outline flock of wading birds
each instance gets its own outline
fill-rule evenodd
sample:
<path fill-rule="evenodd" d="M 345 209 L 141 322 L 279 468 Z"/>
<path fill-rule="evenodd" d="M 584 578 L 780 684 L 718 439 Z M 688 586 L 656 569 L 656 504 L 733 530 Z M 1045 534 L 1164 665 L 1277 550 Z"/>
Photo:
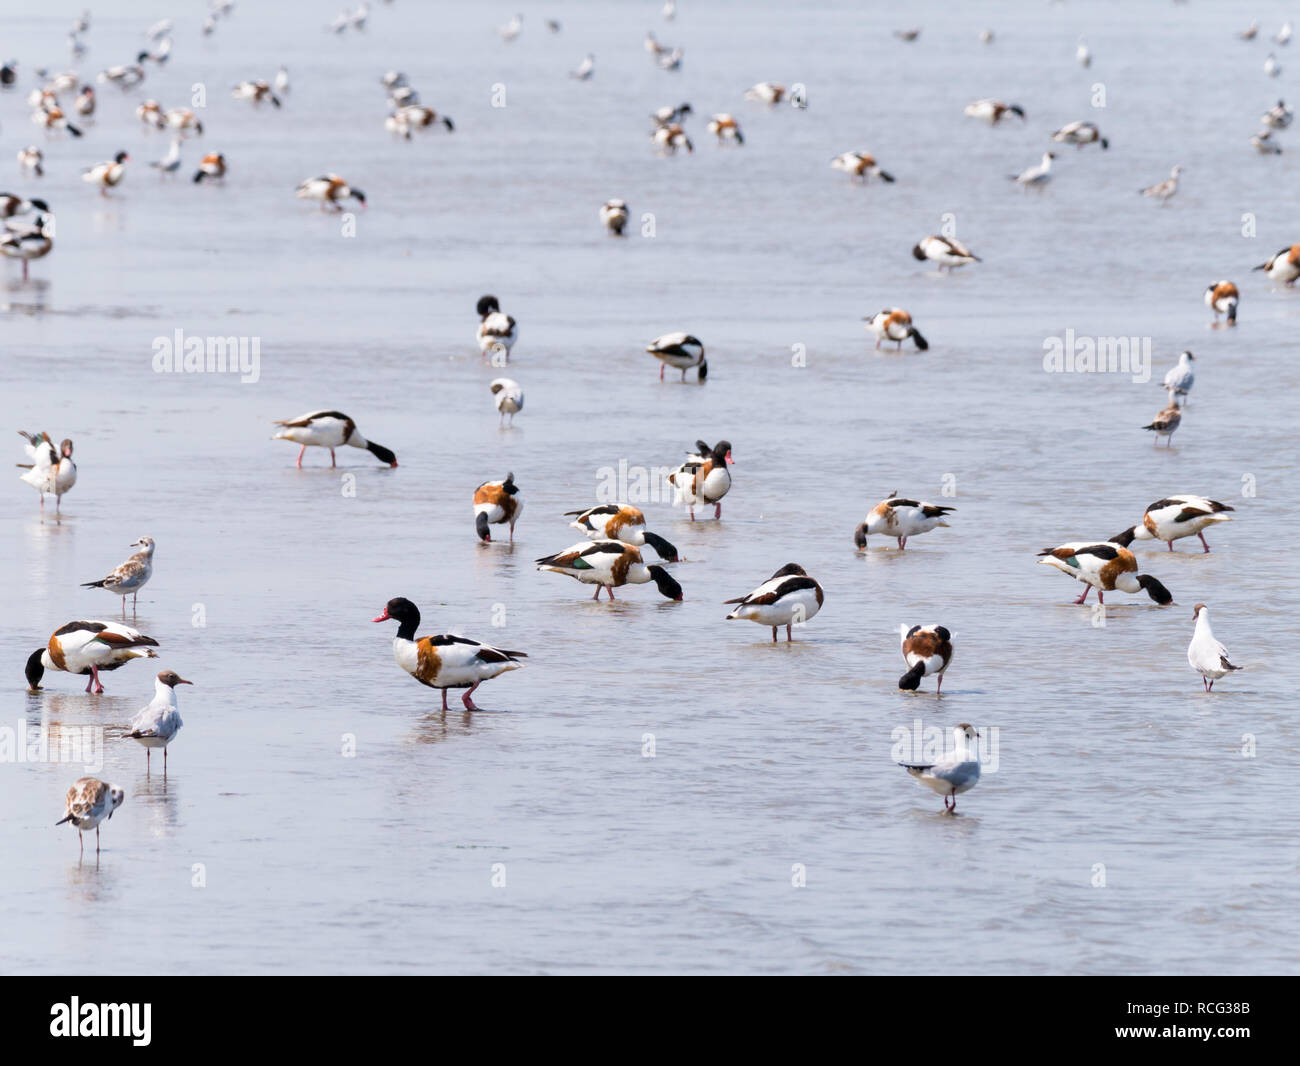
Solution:
<path fill-rule="evenodd" d="M 1105 541 L 1068 543 L 1040 552 L 1040 561 L 1085 584 L 1081 605 L 1094 587 L 1101 604 L 1107 591 L 1145 592 L 1160 606 L 1172 603 L 1172 595 L 1155 577 L 1140 572 L 1132 541 L 1198 539 L 1208 553 L 1204 529 L 1229 520 L 1232 507 L 1203 496 L 1179 493 L 1151 503 L 1138 523 Z M 634 506 L 602 505 L 566 514 L 587 540 L 535 561 L 539 570 L 563 574 L 608 593 L 625 585 L 651 583 L 669 600 L 681 601 L 684 591 L 665 566 L 679 559 L 675 546 L 646 527 L 645 515 Z M 462 689 L 465 711 L 478 710 L 471 697 L 481 683 L 520 666 L 525 654 L 454 635 L 417 636 L 421 612 L 405 597 L 390 600 L 374 622 L 395 621 L 394 658 L 419 683 L 440 690 L 445 713 L 448 689 Z M 123 623 L 75 620 L 59 628 L 28 658 L 24 675 L 35 692 L 48 670 L 88 676 L 86 692 L 103 693 L 99 675 L 139 658 L 157 658 L 158 641 Z M 815 617 L 824 602 L 823 588 L 800 566 L 791 562 L 744 596 L 724 602 L 735 607 L 727 616 L 772 628 L 772 640 Z M 715 520 L 731 487 L 732 445 L 724 440 L 712 446 L 701 440 L 668 479 L 694 522 L 696 507 L 713 506 Z M 43 199 L 0 193 L 0 254 L 29 263 L 53 250 L 53 215 Z M 274 438 L 299 443 L 298 467 L 308 447 L 328 448 L 355 447 L 396 468 L 394 452 L 364 437 L 348 414 L 323 409 L 279 422 Z M 893 538 L 902 552 L 910 538 L 945 526 L 953 508 L 893 494 L 875 505 L 853 535 L 863 551 L 871 534 Z M 900 764 L 943 797 L 946 811 L 980 779 L 975 730 L 964 722 L 953 729 L 953 750 L 930 764 Z M 27 443 L 22 480 L 57 502 L 77 483 L 72 440 L 21 431 Z M 156 676 L 154 699 L 136 715 L 125 735 L 145 746 L 148 771 L 153 748 L 162 748 L 166 774 L 167 747 L 182 727 L 175 690 L 191 682 L 166 669 Z M 915 691 L 927 674 L 936 677 L 936 696 L 953 655 L 952 634 L 942 625 L 899 627 L 906 669 L 898 688 Z M 409 140 L 416 129 L 456 129 L 451 119 L 422 104 L 404 74 L 391 70 L 379 80 L 389 95 L 388 131 Z M 475 488 L 472 503 L 477 536 L 490 543 L 492 525 L 507 525 L 511 542 L 524 503 L 513 473 Z M 124 801 L 123 789 L 85 777 L 68 789 L 65 821 L 82 832 L 98 827 Z M 174 132 L 170 153 L 152 164 L 163 176 L 179 171 L 182 138 L 204 134 L 195 111 L 146 100 L 135 109 L 143 125 Z M 51 134 L 82 135 L 57 99 L 80 84 L 76 73 L 39 73 L 44 82 L 28 94 L 32 120 Z M 1207 605 L 1198 602 L 1187 657 L 1207 691 L 1236 667 L 1212 633 Z M 520 329 L 488 294 L 478 301 L 476 343 L 493 365 L 507 364 Z M 152 576 L 154 540 L 144 536 L 131 546 L 141 549 L 103 578 L 85 584 L 122 596 L 122 613 Z M 166 64 L 172 48 L 170 19 L 145 32 L 150 43 L 132 62 L 101 71 L 97 80 L 131 90 L 145 80 L 147 63 Z M 692 334 L 677 331 L 657 338 L 645 349 L 665 368 L 695 372 L 702 386 L 709 375 L 703 342 Z M 1146 428 L 1168 441 L 1181 423 L 1182 405 L 1194 383 L 1193 354 L 1185 351 L 1163 380 L 1169 402 Z M 652 143 L 663 155 L 695 149 L 684 127 L 692 107 L 686 102 L 654 111 Z M 930 347 L 906 310 L 891 306 L 865 320 L 878 349 L 885 340 Z M 911 255 L 949 272 L 981 260 L 955 237 L 929 235 L 915 245 Z M 302 181 L 295 195 L 340 210 L 348 198 L 366 206 L 366 195 L 336 174 Z M 233 87 L 233 97 L 278 108 L 290 85 L 283 66 L 271 83 L 250 78 Z M 835 156 L 830 165 L 857 181 L 896 181 L 867 150 Z M 1206 287 L 1204 302 L 1228 329 L 1236 324 L 1240 294 L 1235 284 L 1223 279 Z M 1023 107 L 983 98 L 965 107 L 965 115 L 990 124 L 1028 120 Z M 130 156 L 124 152 L 83 171 L 83 179 L 104 194 L 122 182 Z M 1299 243 L 1282 250 L 1255 269 L 1288 286 L 1300 279 Z M 502 376 L 489 384 L 503 424 L 523 410 L 525 396 L 518 382 Z M 1291 125 L 1292 113 L 1281 100 L 1261 118 L 1266 127 L 1251 142 L 1263 155 L 1281 152 L 1271 133 Z M 1057 144 L 1110 146 L 1095 124 L 1080 120 L 1050 134 Z M 798 108 L 807 102 L 775 82 L 762 82 L 745 91 L 745 99 L 774 107 L 787 98 Z M 612 236 L 623 236 L 631 214 L 626 201 L 612 198 L 599 209 L 600 222 Z M 714 114 L 707 127 L 721 145 L 744 146 L 744 136 L 734 115 Z M 1056 154 L 1047 151 L 1039 164 L 1010 177 L 1026 190 L 1047 185 Z M 207 152 L 192 177 L 195 183 L 225 179 L 225 155 Z M 665 71 L 680 68 L 683 51 L 662 45 L 649 33 L 645 48 Z M 1175 165 L 1168 179 L 1139 191 L 1165 205 L 1176 195 L 1182 168 Z M 21 170 L 32 179 L 44 176 L 44 153 L 31 145 L 17 153 Z M 93 86 L 82 84 L 71 110 L 91 122 L 98 103 Z M 89 14 L 78 19 L 68 40 L 74 58 L 84 54 Z M 365 27 L 364 5 L 329 26 L 334 32 Z M 202 28 L 206 36 L 234 5 L 216 1 Z M 16 85 L 18 64 L 0 66 L 0 89 Z M 594 75 L 594 57 L 589 54 L 571 76 L 584 82 Z M 498 31 L 507 42 L 520 35 L 521 15 Z M 1082 41 L 1075 57 L 1085 67 L 1092 61 Z M 648 566 L 640 550 L 649 546 L 660 560 Z M 921 32 L 913 29 L 894 34 L 910 44 Z"/>

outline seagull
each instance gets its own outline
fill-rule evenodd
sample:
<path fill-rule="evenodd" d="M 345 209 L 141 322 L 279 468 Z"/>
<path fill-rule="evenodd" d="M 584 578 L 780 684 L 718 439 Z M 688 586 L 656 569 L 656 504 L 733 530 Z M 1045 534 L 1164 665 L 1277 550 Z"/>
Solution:
<path fill-rule="evenodd" d="M 176 736 L 183 724 L 177 705 L 176 686 L 184 684 L 193 686 L 193 682 L 183 679 L 174 671 L 168 670 L 157 673 L 154 699 L 136 714 L 125 737 L 136 740 L 145 747 L 147 756 L 147 773 L 151 762 L 151 748 L 160 747 L 164 750 L 164 776 L 167 764 L 167 746 Z"/>
<path fill-rule="evenodd" d="M 1243 40 L 1253 40 L 1257 35 L 1260 28 L 1258 22 L 1253 22 L 1246 30 L 1239 32 L 1238 37 Z"/>
<path fill-rule="evenodd" d="M 1286 129 L 1291 123 L 1294 114 L 1286 106 L 1283 100 L 1279 100 L 1276 106 L 1272 108 L 1261 116 L 1261 122 L 1268 127 L 1278 129 Z"/>
<path fill-rule="evenodd" d="M 161 174 L 175 174 L 179 169 L 181 164 L 180 153 L 180 139 L 173 139 L 168 154 L 163 160 L 150 162 L 150 166 L 159 170 Z"/>
<path fill-rule="evenodd" d="M 1274 41 L 1279 45 L 1284 46 L 1288 44 L 1292 36 L 1292 26 L 1290 22 L 1286 22 L 1282 26 L 1279 31 L 1274 37 Z"/>
<path fill-rule="evenodd" d="M 1176 405 L 1181 397 L 1184 401 L 1194 382 L 1195 376 L 1190 364 L 1196 357 L 1189 351 L 1184 351 L 1180 354 L 1178 364 L 1169 370 L 1164 377 L 1162 387 L 1168 392 L 1170 404 Z"/>
<path fill-rule="evenodd" d="M 524 395 L 521 387 L 516 381 L 506 378 L 497 378 L 490 383 L 490 391 L 495 395 L 495 406 L 501 414 L 500 424 L 504 425 L 506 414 L 510 416 L 510 425 L 513 425 L 513 416 L 524 408 Z"/>
<path fill-rule="evenodd" d="M 498 34 L 507 42 L 512 41 L 518 36 L 522 28 L 522 14 L 517 14 L 512 17 L 508 23 L 498 28 Z"/>
<path fill-rule="evenodd" d="M 1271 52 L 1266 59 L 1263 68 L 1267 76 L 1274 77 L 1278 77 L 1282 70 L 1274 55 Z"/>
<path fill-rule="evenodd" d="M 1163 206 L 1175 195 L 1178 189 L 1178 180 L 1183 168 L 1179 165 L 1175 165 L 1171 170 L 1170 177 L 1166 180 L 1140 190 L 1140 194 L 1146 197 L 1160 200 Z"/>
<path fill-rule="evenodd" d="M 1080 38 L 1076 50 L 1075 57 L 1080 66 L 1086 68 L 1090 67 L 1092 60 L 1092 55 L 1085 41 Z"/>
<path fill-rule="evenodd" d="M 1051 152 L 1045 152 L 1039 164 L 1023 171 L 1018 175 L 1009 176 L 1010 180 L 1017 182 L 1027 189 L 1031 186 L 1041 187 L 1047 184 L 1051 179 L 1051 167 L 1055 154 Z"/>
<path fill-rule="evenodd" d="M 1195 629 L 1187 651 L 1188 661 L 1192 668 L 1202 675 L 1204 688 L 1207 693 L 1211 691 L 1215 680 L 1241 668 L 1230 663 L 1227 650 L 1213 635 L 1208 615 L 1208 607 L 1203 603 L 1197 603 L 1194 608 Z"/>
<path fill-rule="evenodd" d="M 594 56 L 588 53 L 584 58 L 578 68 L 569 73 L 571 77 L 578 80 L 588 80 L 592 77 L 594 70 Z"/>
<path fill-rule="evenodd" d="M 103 579 L 87 583 L 83 583 L 81 587 L 103 588 L 112 593 L 121 596 L 123 616 L 125 617 L 125 601 L 128 595 L 133 596 L 133 610 L 138 600 L 138 593 L 150 579 L 152 572 L 152 558 L 155 548 L 155 543 L 152 537 L 142 537 L 131 545 L 140 549 Z"/>
<path fill-rule="evenodd" d="M 921 35 L 921 28 L 915 28 L 910 30 L 898 31 L 900 30 L 893 31 L 893 35 L 903 41 L 909 43 L 914 42 Z"/>
<path fill-rule="evenodd" d="M 918 781 L 944 797 L 945 810 L 955 814 L 955 796 L 974 788 L 980 777 L 980 766 L 977 749 L 973 749 L 970 745 L 982 736 L 970 724 L 962 723 L 952 728 L 953 750 L 932 763 L 899 763 Z"/>
<path fill-rule="evenodd" d="M 93 827 L 96 832 L 96 854 L 100 852 L 99 835 L 99 826 L 101 822 L 112 817 L 113 812 L 124 802 L 125 792 L 120 788 L 92 777 L 83 777 L 75 782 L 68 790 L 65 799 L 66 816 L 55 824 L 59 825 L 69 822 L 79 831 L 79 840 L 81 844 L 81 854 L 84 855 L 84 839 L 80 835 Z"/>
<path fill-rule="evenodd" d="M 286 67 L 281 64 L 273 80 L 273 87 L 278 94 L 283 95 L 288 93 L 290 88 L 290 84 L 288 72 Z"/>
<path fill-rule="evenodd" d="M 1176 398 L 1156 415 L 1153 422 L 1143 427 L 1143 428 L 1154 432 L 1153 444 L 1158 446 L 1158 440 L 1164 436 L 1168 441 L 1168 446 L 1172 447 L 1172 436 L 1179 426 L 1181 421 L 1181 413 Z"/>

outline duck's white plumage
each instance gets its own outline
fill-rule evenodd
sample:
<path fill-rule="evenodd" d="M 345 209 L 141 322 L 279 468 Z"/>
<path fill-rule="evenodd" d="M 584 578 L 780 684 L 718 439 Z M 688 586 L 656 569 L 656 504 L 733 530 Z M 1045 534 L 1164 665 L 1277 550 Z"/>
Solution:
<path fill-rule="evenodd" d="M 792 563 L 785 566 L 747 595 L 723 602 L 737 605 L 727 616 L 727 620 L 748 620 L 773 629 L 772 640 L 776 643 L 778 627 L 787 626 L 787 641 L 792 639 L 790 626 L 807 622 L 819 612 L 824 602 L 824 594 L 820 585 L 800 566 Z"/>
<path fill-rule="evenodd" d="M 932 504 L 925 501 L 899 497 L 894 493 L 874 506 L 864 521 L 855 530 L 855 544 L 860 549 L 866 549 L 869 535 L 883 535 L 897 539 L 900 549 L 905 549 L 907 540 L 913 536 L 929 532 L 938 527 L 949 527 L 945 517 L 956 509 L 950 506 Z"/>

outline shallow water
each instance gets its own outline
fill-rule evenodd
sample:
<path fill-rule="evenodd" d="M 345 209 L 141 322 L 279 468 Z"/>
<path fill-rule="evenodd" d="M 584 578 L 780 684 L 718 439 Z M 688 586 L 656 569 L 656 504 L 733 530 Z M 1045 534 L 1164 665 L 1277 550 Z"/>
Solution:
<path fill-rule="evenodd" d="M 99 867 L 55 821 L 79 764 L 0 763 L 0 961 L 9 972 L 84 972 L 1296 972 L 1280 936 L 1296 905 L 1293 788 L 1296 607 L 1289 530 L 1295 496 L 1293 415 L 1297 300 L 1248 269 L 1295 239 L 1293 153 L 1262 159 L 1247 144 L 1258 115 L 1291 89 L 1300 61 L 1287 49 L 1277 82 L 1259 71 L 1269 45 L 1235 41 L 1248 16 L 1203 5 L 916 5 L 917 44 L 893 40 L 890 8 L 827 4 L 815 17 L 766 2 L 689 4 L 667 25 L 654 4 L 525 6 L 525 33 L 508 47 L 491 32 L 513 7 L 374 3 L 368 32 L 335 38 L 321 29 L 339 5 L 244 6 L 207 41 L 186 15 L 169 66 L 127 95 L 108 85 L 83 141 L 41 140 L 17 91 L 0 95 L 2 181 L 55 207 L 58 245 L 25 286 L 4 263 L 4 424 L 74 438 L 80 478 L 56 523 L 15 479 L 2 514 L 10 608 L 0 616 L 6 726 L 103 727 L 106 778 L 129 795 L 103 833 Z M 720 524 L 646 502 L 649 524 L 681 548 L 682 604 L 630 587 L 611 605 L 530 561 L 580 540 L 561 514 L 592 503 L 608 468 L 674 466 L 698 437 L 732 440 L 737 462 Z M 1208 533 L 1213 552 L 1139 544 L 1139 560 L 1175 593 L 1172 608 L 1116 593 L 1102 628 L 1064 577 L 1034 563 L 1041 547 L 1113 534 L 1174 492 L 1202 492 L 1236 506 L 1236 522 Z M 159 545 L 135 624 L 161 641 L 163 658 L 110 673 L 97 699 L 64 674 L 29 696 L 20 665 L 64 621 L 116 615 L 117 600 L 77 585 L 106 573 L 144 533 Z M 421 605 L 424 632 L 458 631 L 529 653 L 528 666 L 480 688 L 481 714 L 447 713 L 391 661 L 392 625 L 369 622 L 397 594 Z M 1198 354 L 1191 404 L 1168 452 L 1143 433 L 1164 394 L 1126 374 L 1045 374 L 1043 340 L 1067 331 L 1151 339 L 1157 381 L 1185 347 Z M 951 818 L 893 762 L 891 731 L 969 721 L 996 740 L 996 762 Z M 225 152 L 232 171 L 224 187 L 163 180 L 145 166 L 168 146 L 132 114 L 145 96 L 180 105 L 196 81 L 209 85 L 205 135 L 184 145 L 186 175 L 203 150 Z M 722 607 L 794 560 L 825 586 L 826 607 L 787 646 Z M 396 471 L 345 448 L 337 471 L 270 438 L 272 419 L 339 407 L 400 456 Z M 475 299 L 491 290 L 522 325 L 510 371 L 528 394 L 516 428 L 500 430 L 473 337 Z M 260 339 L 260 379 L 153 373 L 153 339 L 176 331 Z M 166 783 L 120 733 L 150 693 L 153 664 L 192 677 Z M 893 489 L 957 507 L 949 529 L 856 553 L 852 528 Z M 899 693 L 898 624 L 945 623 L 957 647 L 944 692 Z M 391 141 L 378 74 L 400 68 L 457 130 Z M 472 488 L 512 470 L 527 502 L 514 547 L 473 537 Z M 1213 605 L 1216 633 L 1249 669 L 1206 695 L 1184 659 L 1196 601 Z M 127 60 L 157 8 L 134 2 L 95 17 L 83 73 Z M 1055 181 L 1039 196 L 1005 180 L 1038 159 L 1051 130 L 1077 117 L 1100 123 L 1111 150 L 1061 148 Z M 683 328 L 709 346 L 708 385 L 659 384 L 646 342 Z M 291 194 L 298 180 L 334 169 L 367 192 L 355 235 Z M 26 65 L 63 69 L 68 11 L 19 17 L 8 46 Z M 947 213 L 984 262 L 941 279 L 907 253 Z M 859 319 L 889 304 L 909 308 L 932 348 L 876 353 Z M 689 99 L 696 152 L 660 160 L 648 149 L 648 111 Z M 294 85 L 280 112 L 229 99 L 228 86 L 286 63 Z M 607 239 L 595 212 L 611 196 L 654 215 L 655 238 Z M 1239 328 L 1211 332 L 1201 291 L 1222 276 L 1243 289 Z M 807 111 L 745 104 L 741 92 L 761 78 L 808 85 Z M 869 146 L 898 183 L 856 187 L 826 163 Z M 990 129 L 961 116 L 964 103 L 989 94 L 1024 105 L 1029 121 Z M 123 147 L 135 158 L 123 186 L 100 198 L 76 175 Z M 655 70 L 640 45 L 647 27 L 687 52 L 679 74 Z M 703 125 L 719 109 L 738 115 L 747 146 L 717 150 Z M 30 139 L 46 147 L 47 179 L 20 184 L 12 153 Z M 1183 190 L 1165 209 L 1134 193 L 1185 164 Z M 590 84 L 566 77 L 587 50 L 598 58 Z M 1097 57 L 1087 72 L 1072 60 L 1081 33 Z M 1283 5 L 1257 13 L 1272 33 Z"/>

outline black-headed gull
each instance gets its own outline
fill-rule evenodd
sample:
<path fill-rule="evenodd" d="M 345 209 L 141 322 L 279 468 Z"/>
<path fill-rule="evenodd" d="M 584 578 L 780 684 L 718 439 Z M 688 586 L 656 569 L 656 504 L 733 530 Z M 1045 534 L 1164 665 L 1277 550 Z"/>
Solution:
<path fill-rule="evenodd" d="M 96 830 L 96 854 L 100 852 L 99 824 L 107 819 L 111 819 L 113 813 L 124 802 L 125 794 L 123 789 L 92 777 L 82 777 L 69 788 L 65 798 L 65 816 L 55 824 L 70 823 L 78 830 L 82 856 L 84 853 L 84 838 L 82 834 L 92 828 Z"/>
<path fill-rule="evenodd" d="M 973 743 L 982 736 L 969 723 L 960 723 L 952 729 L 953 749 L 932 763 L 899 763 L 911 776 L 943 797 L 946 811 L 955 812 L 955 797 L 970 790 L 978 783 L 980 776 L 980 767 L 977 744 Z"/>
<path fill-rule="evenodd" d="M 122 598 L 123 617 L 126 612 L 125 600 L 130 595 L 133 599 L 133 609 L 138 601 L 138 592 L 145 586 L 152 576 L 152 559 L 155 548 L 155 542 L 152 537 L 145 536 L 139 539 L 130 546 L 140 548 L 102 580 L 85 583 L 80 587 L 95 588 L 102 588 Z"/>
<path fill-rule="evenodd" d="M 1041 187 L 1047 184 L 1051 179 L 1052 160 L 1056 157 L 1053 152 L 1045 152 L 1042 156 L 1040 163 L 1024 170 L 1017 175 L 1010 175 L 1009 178 L 1026 188 L 1032 186 Z"/>
<path fill-rule="evenodd" d="M 1203 603 L 1197 603 L 1194 608 L 1195 629 L 1187 651 L 1188 661 L 1192 668 L 1202 675 L 1205 692 L 1211 691 L 1215 681 L 1229 673 L 1243 668 L 1230 664 L 1227 649 L 1215 638 L 1210 625 L 1208 607 Z"/>
<path fill-rule="evenodd" d="M 136 740 L 145 747 L 147 756 L 147 773 L 151 762 L 151 749 L 162 748 L 164 752 L 164 775 L 167 767 L 167 746 L 176 736 L 183 724 L 178 708 L 176 685 L 194 685 L 192 681 L 182 679 L 175 671 L 167 670 L 156 674 L 155 694 L 153 700 L 136 714 L 125 737 Z"/>
<path fill-rule="evenodd" d="M 1194 383 L 1195 376 L 1190 364 L 1196 357 L 1189 351 L 1183 351 L 1179 357 L 1178 363 L 1167 372 L 1163 380 L 1162 387 L 1167 391 L 1170 403 L 1175 404 L 1181 399 L 1185 399 Z"/>
<path fill-rule="evenodd" d="M 1163 437 L 1167 440 L 1167 446 L 1172 448 L 1172 436 L 1179 427 L 1181 422 L 1181 410 L 1175 398 L 1153 418 L 1153 422 L 1141 427 L 1154 433 L 1153 445 L 1158 446 L 1159 439 Z"/>
<path fill-rule="evenodd" d="M 1179 178 L 1183 169 L 1180 165 L 1175 165 L 1171 170 L 1169 178 L 1163 181 L 1139 190 L 1141 195 L 1158 200 L 1164 205 L 1178 192 Z"/>

